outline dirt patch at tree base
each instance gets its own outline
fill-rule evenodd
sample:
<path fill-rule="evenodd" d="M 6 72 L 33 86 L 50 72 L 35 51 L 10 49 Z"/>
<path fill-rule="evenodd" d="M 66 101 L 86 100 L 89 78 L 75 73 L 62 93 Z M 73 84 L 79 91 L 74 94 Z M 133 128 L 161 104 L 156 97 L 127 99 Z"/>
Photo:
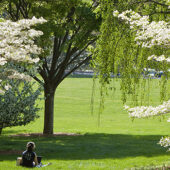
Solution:
<path fill-rule="evenodd" d="M 57 132 L 58 133 L 50 134 L 36 133 L 25 133 L 21 134 L 9 135 L 12 137 L 47 137 L 51 136 L 49 137 L 62 136 L 82 136 L 82 134 L 71 133 Z"/>
<path fill-rule="evenodd" d="M 19 150 L 0 150 L 0 155 L 17 155 L 15 154 L 21 155 L 23 151 Z"/>

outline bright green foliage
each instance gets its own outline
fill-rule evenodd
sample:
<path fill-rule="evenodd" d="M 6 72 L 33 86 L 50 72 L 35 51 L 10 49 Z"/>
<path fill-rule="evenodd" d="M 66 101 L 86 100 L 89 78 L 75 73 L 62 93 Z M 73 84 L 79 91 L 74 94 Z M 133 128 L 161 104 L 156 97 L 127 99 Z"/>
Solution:
<path fill-rule="evenodd" d="M 37 112 L 39 109 L 35 102 L 38 97 L 40 93 L 40 91 L 38 88 L 35 92 L 34 89 L 33 91 L 32 84 L 25 82 L 24 83 L 19 81 L 9 81 L 9 85 L 13 88 L 11 88 L 4 93 L 6 94 L 0 94 L 0 135 L 2 130 L 2 129 L 8 127 L 25 125 L 29 123 L 39 117 L 37 114 Z"/>
<path fill-rule="evenodd" d="M 101 33 L 99 39 L 98 39 L 96 48 L 94 52 L 94 60 L 93 65 L 97 73 L 99 73 L 99 77 L 101 84 L 101 103 L 103 103 L 104 94 L 106 93 L 109 86 L 113 89 L 114 87 L 111 82 L 113 81 L 112 76 L 117 77 L 121 77 L 121 81 L 122 99 L 125 103 L 128 95 L 133 99 L 135 105 L 139 105 L 139 101 L 143 102 L 147 97 L 149 90 L 149 85 L 147 90 L 146 86 L 151 80 L 147 77 L 147 73 L 143 71 L 146 68 L 153 68 L 157 71 L 163 71 L 165 76 L 162 76 L 161 87 L 161 99 L 166 101 L 167 93 L 166 94 L 167 86 L 167 79 L 169 75 L 168 70 L 168 64 L 164 62 L 160 63 L 152 61 L 148 61 L 148 56 L 154 54 L 158 55 L 162 52 L 167 55 L 168 51 L 162 47 L 156 47 L 149 49 L 143 48 L 135 42 L 135 31 L 131 30 L 128 24 L 118 19 L 113 16 L 113 11 L 117 10 L 121 12 L 130 9 L 134 10 L 141 13 L 145 15 L 151 15 L 150 20 L 167 20 L 167 16 L 165 12 L 165 14 L 156 15 L 152 14 L 153 12 L 157 13 L 160 9 L 159 5 L 154 3 L 140 2 L 135 2 L 130 0 L 126 2 L 125 1 L 117 0 L 112 1 L 112 0 L 107 1 L 103 0 L 100 7 L 102 12 L 103 22 L 100 31 Z M 161 9 L 167 10 L 168 6 L 163 6 Z"/>

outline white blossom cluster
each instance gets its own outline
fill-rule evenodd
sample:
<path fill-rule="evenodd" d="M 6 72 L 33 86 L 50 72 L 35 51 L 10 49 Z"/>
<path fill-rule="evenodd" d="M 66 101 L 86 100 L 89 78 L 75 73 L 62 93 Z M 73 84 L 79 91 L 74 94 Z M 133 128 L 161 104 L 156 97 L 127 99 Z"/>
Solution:
<path fill-rule="evenodd" d="M 158 116 L 165 114 L 170 113 L 170 100 L 169 100 L 165 102 L 162 103 L 164 104 L 155 107 L 151 106 L 140 106 L 132 108 L 131 108 L 128 106 L 124 106 L 125 110 L 127 110 L 129 113 L 129 117 L 134 118 L 145 118 L 149 117 Z"/>
<path fill-rule="evenodd" d="M 119 18 L 120 19 L 125 20 L 125 22 L 130 24 L 130 28 L 136 30 L 136 36 L 135 41 L 136 39 L 137 43 L 142 44 L 143 47 L 147 47 L 150 48 L 153 46 L 157 45 L 170 46 L 170 40 L 169 42 L 170 36 L 170 24 L 164 21 L 154 22 L 156 21 L 149 22 L 149 16 L 141 16 L 137 13 L 131 10 L 128 10 L 121 13 L 118 12 L 120 11 L 114 11 L 113 14 L 114 16 Z"/>
<path fill-rule="evenodd" d="M 23 74 L 25 73 L 20 73 L 14 70 L 13 70 L 12 74 L 7 77 L 10 79 L 18 79 L 23 80 L 30 81 L 33 79 L 28 75 Z M 6 88 L 6 90 L 7 90 L 7 89 Z"/>
<path fill-rule="evenodd" d="M 165 61 L 169 63 L 170 61 L 170 57 L 166 58 L 165 55 L 155 56 L 157 55 L 152 55 L 148 57 L 148 60 L 155 60 L 161 62 L 161 61 Z"/>
<path fill-rule="evenodd" d="M 167 48 L 169 48 L 170 46 L 170 24 L 164 21 L 154 22 L 156 21 L 149 22 L 149 16 L 141 16 L 137 13 L 131 10 L 128 10 L 121 13 L 118 12 L 120 11 L 114 11 L 113 14 L 116 17 L 125 21 L 125 22 L 130 24 L 130 28 L 136 31 L 136 36 L 135 40 L 136 40 L 138 44 L 142 44 L 143 48 L 144 47 L 150 48 L 156 45 L 157 46 L 163 46 Z M 148 57 L 148 60 L 155 59 L 153 60 L 159 61 L 163 61 L 170 62 L 170 58 L 163 55 L 159 56 L 151 55 L 153 56 Z"/>
<path fill-rule="evenodd" d="M 131 108 L 127 106 L 124 106 L 127 111 L 129 112 L 129 116 L 132 118 L 145 118 L 149 117 L 158 116 L 165 114 L 170 113 L 170 100 L 166 102 L 165 102 L 161 105 L 154 107 L 151 106 L 147 107 L 144 106 Z M 159 142 L 158 144 L 159 144 L 164 147 L 169 147 L 170 145 L 170 137 L 162 137 Z M 169 122 L 170 122 L 170 118 L 166 121 Z M 169 152 L 170 150 L 170 149 L 168 150 Z"/>
<path fill-rule="evenodd" d="M 1 19 L 0 22 L 0 65 L 1 67 L 5 67 L 7 63 L 13 62 L 20 63 L 26 63 L 33 64 L 38 62 L 40 58 L 36 58 L 32 56 L 42 53 L 42 49 L 35 45 L 34 40 L 35 38 L 40 36 L 43 35 L 43 32 L 32 29 L 31 26 L 33 26 L 37 24 L 41 24 L 47 22 L 45 19 L 41 18 L 38 19 L 34 17 L 31 19 L 23 19 L 16 22 L 13 22 L 9 20 L 5 20 Z M 13 70 L 10 75 L 7 75 L 7 78 L 12 79 L 20 79 L 30 81 L 30 76 L 26 75 L 22 73 L 22 74 L 14 70 Z M 3 93 L 10 88 L 12 88 L 7 85 L 6 84 L 3 88 L 1 85 L 0 93 Z M 3 81 L 1 80 L 0 80 L 1 83 Z M 11 71 L 10 69 L 9 72 Z"/>
<path fill-rule="evenodd" d="M 159 144 L 164 147 L 170 147 L 170 137 L 162 137 L 159 142 L 158 144 Z M 167 150 L 170 151 L 170 148 Z"/>
<path fill-rule="evenodd" d="M 35 63 L 39 61 L 38 57 L 33 59 L 31 56 L 33 54 L 40 54 L 41 52 L 41 48 L 34 44 L 34 38 L 39 36 L 43 34 L 43 32 L 32 29 L 30 27 L 36 24 L 41 24 L 47 21 L 42 18 L 38 19 L 34 17 L 31 19 L 24 19 L 20 20 L 17 22 L 13 22 L 9 20 L 1 22 L 0 23 L 0 65 L 4 65 L 5 64 L 9 61 L 22 62 Z"/>

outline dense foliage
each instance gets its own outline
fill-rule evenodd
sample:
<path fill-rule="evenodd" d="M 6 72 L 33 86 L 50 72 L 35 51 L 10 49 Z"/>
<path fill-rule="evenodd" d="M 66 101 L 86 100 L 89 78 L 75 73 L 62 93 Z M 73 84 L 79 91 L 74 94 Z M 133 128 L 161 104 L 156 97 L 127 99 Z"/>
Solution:
<path fill-rule="evenodd" d="M 4 93 L 5 94 L 0 94 L 0 135 L 1 133 L 3 128 L 17 126 L 25 125 L 29 123 L 39 117 L 37 114 L 37 112 L 39 109 L 35 102 L 38 97 L 40 93 L 40 91 L 39 89 L 35 90 L 37 91 L 33 90 L 32 85 L 31 83 L 25 82 L 24 83 L 18 80 L 11 80 L 7 83 L 13 88 L 11 88 Z"/>

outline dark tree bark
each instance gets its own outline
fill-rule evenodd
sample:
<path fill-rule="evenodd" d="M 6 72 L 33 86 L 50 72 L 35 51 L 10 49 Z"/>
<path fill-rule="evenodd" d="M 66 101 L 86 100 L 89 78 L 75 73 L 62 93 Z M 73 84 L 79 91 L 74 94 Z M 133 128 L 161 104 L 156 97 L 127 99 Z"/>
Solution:
<path fill-rule="evenodd" d="M 43 134 L 53 134 L 53 130 L 54 114 L 54 103 L 55 89 L 49 85 L 47 84 L 45 84 L 44 91 L 45 103 L 44 118 L 44 127 Z"/>

